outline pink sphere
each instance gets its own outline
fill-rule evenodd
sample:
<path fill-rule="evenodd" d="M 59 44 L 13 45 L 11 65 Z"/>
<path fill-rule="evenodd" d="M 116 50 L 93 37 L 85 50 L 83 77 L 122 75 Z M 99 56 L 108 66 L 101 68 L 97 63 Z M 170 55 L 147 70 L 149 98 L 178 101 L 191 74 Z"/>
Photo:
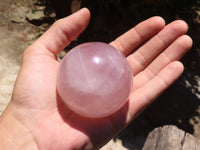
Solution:
<path fill-rule="evenodd" d="M 108 44 L 99 42 L 89 42 L 80 45 L 74 48 L 65 56 L 61 62 L 59 69 L 58 74 L 57 86 L 58 92 L 64 102 L 71 110 L 80 115 L 91 118 L 95 118 L 104 117 L 112 114 L 121 108 L 127 102 L 132 86 L 133 80 L 133 76 L 128 62 L 124 55 L 113 47 Z"/>

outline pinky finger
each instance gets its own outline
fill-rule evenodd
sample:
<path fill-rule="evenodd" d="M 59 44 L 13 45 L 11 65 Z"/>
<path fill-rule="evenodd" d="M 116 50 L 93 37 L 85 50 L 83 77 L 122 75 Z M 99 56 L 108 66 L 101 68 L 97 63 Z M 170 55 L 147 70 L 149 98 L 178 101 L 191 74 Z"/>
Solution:
<path fill-rule="evenodd" d="M 149 105 L 165 90 L 174 82 L 175 82 L 182 73 L 184 69 L 184 67 L 182 63 L 178 61 L 174 61 L 166 66 L 166 67 L 151 80 L 148 82 L 142 87 L 136 90 L 132 93 L 131 94 L 129 98 L 129 109 L 127 119 L 127 123 L 129 123 L 131 121 L 141 112 Z"/>

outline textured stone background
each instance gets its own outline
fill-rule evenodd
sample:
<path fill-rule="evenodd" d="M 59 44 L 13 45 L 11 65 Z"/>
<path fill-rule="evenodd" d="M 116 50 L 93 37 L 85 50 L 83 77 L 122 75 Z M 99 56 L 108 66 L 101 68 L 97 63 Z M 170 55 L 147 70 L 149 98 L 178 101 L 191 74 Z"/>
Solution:
<path fill-rule="evenodd" d="M 194 46 L 190 53 L 182 60 L 186 65 L 186 70 L 181 78 L 168 90 L 153 104 L 147 109 L 126 129 L 101 149 L 104 150 L 140 150 L 144 143 L 148 133 L 156 127 L 168 124 L 173 124 L 177 126 L 181 129 L 194 135 L 198 138 L 200 138 L 200 87 L 200 80 L 198 68 L 199 64 L 199 55 L 200 57 L 199 48 L 200 22 L 198 17 L 195 19 L 187 20 L 190 26 L 189 34 L 191 35 L 194 41 Z M 17 74 L 20 68 L 22 54 L 25 48 L 42 34 L 54 20 L 54 16 L 46 17 L 44 14 L 45 7 L 41 5 L 35 5 L 36 0 L 0 0 L 0 75 L 0 114 L 2 113 L 11 98 L 12 91 Z M 109 31 L 109 25 L 105 24 L 106 20 L 100 21 L 103 17 L 99 15 L 93 18 L 93 26 L 82 35 L 83 36 L 89 37 L 88 32 L 93 33 L 92 39 L 96 38 L 101 41 L 108 40 L 108 41 L 113 39 L 113 37 L 130 27 L 123 25 L 123 21 L 113 27 L 113 31 Z M 119 31 L 121 32 L 111 33 L 114 31 Z M 128 20 L 129 26 L 131 21 Z M 125 14 L 125 17 L 130 16 Z M 71 46 L 78 44 L 74 43 Z M 134 24 L 130 25 L 134 27 Z"/>

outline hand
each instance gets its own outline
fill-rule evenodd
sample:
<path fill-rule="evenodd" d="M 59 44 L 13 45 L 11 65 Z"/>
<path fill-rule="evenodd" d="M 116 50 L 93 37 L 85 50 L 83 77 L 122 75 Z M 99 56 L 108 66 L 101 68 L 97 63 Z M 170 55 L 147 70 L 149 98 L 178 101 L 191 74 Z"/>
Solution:
<path fill-rule="evenodd" d="M 6 136 L 5 140 L 10 140 L 13 145 L 18 146 L 22 150 L 27 148 L 33 150 L 37 149 L 44 150 L 87 149 L 93 149 L 98 148 L 107 142 L 124 128 L 146 107 L 150 104 L 167 88 L 180 76 L 183 71 L 183 66 L 178 60 L 191 48 L 192 42 L 191 38 L 185 34 L 189 28 L 185 22 L 179 20 L 171 23 L 166 26 L 164 20 L 159 17 L 153 17 L 139 24 L 112 42 L 110 44 L 122 52 L 127 58 L 132 68 L 134 76 L 134 89 L 129 98 L 127 105 L 111 116 L 97 119 L 90 119 L 79 116 L 70 111 L 63 103 L 56 91 L 56 81 L 57 71 L 59 64 L 57 60 L 57 55 L 60 51 L 80 34 L 86 27 L 90 18 L 90 14 L 88 10 L 84 8 L 78 12 L 58 21 L 41 37 L 25 50 L 23 57 L 22 66 L 15 84 L 12 99 L 7 108 L 0 119 L 0 136 Z"/>

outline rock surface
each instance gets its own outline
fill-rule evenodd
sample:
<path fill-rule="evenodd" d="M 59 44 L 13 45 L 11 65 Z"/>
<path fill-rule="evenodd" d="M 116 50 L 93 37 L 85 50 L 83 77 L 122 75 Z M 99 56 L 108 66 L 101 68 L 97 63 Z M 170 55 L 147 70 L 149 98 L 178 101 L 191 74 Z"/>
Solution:
<path fill-rule="evenodd" d="M 37 10 L 34 5 L 35 0 L 0 0 L 0 66 L 0 114 L 2 113 L 11 98 L 12 91 L 16 77 L 20 67 L 22 54 L 25 48 L 42 33 L 44 29 L 40 25 L 44 23 L 46 25 L 46 21 L 50 21 L 54 20 L 50 18 L 42 19 L 42 15 L 41 11 L 43 8 L 41 7 Z M 173 124 L 175 122 L 183 129 L 188 131 L 188 128 L 191 128 L 195 130 L 189 130 L 191 134 L 193 132 L 195 136 L 200 138 L 200 123 L 199 114 L 200 110 L 199 99 L 195 99 L 188 94 L 188 90 L 184 88 L 184 92 L 182 89 L 178 96 L 174 97 L 174 94 L 170 94 L 173 92 L 166 92 L 164 96 L 157 100 L 158 103 L 146 111 L 146 115 L 142 114 L 134 120 L 132 124 L 115 138 L 102 148 L 101 150 L 128 150 L 126 149 L 135 150 L 141 150 L 144 143 L 147 135 L 149 131 L 158 126 L 162 126 L 164 124 Z M 102 41 L 106 38 L 104 33 L 110 30 L 99 23 L 99 18 L 97 17 L 98 22 L 95 23 L 95 28 L 97 24 L 102 30 L 100 32 L 96 32 L 95 36 L 100 36 Z M 200 89 L 199 88 L 199 83 L 200 78 L 197 78 L 198 82 L 197 87 L 192 89 L 194 94 L 199 98 Z M 37 26 L 32 25 L 26 21 L 27 16 L 31 20 L 37 24 Z M 200 29 L 198 24 L 198 27 L 191 27 L 194 31 L 195 36 L 199 35 L 196 29 Z M 192 81 L 187 84 L 189 89 L 194 86 Z M 117 26 L 113 28 L 122 29 L 122 26 Z M 177 95 L 177 91 L 172 90 L 174 91 L 175 95 Z M 165 97 L 171 95 L 172 95 L 172 98 Z M 191 102 L 193 103 L 191 108 Z M 102 32 L 103 29 L 105 32 Z"/>
<path fill-rule="evenodd" d="M 176 126 L 168 125 L 166 126 L 157 128 L 152 131 L 148 136 L 144 146 L 142 150 L 199 150 L 200 148 L 200 140 L 196 138 L 190 134 L 186 133 L 182 130 L 178 129 Z"/>

